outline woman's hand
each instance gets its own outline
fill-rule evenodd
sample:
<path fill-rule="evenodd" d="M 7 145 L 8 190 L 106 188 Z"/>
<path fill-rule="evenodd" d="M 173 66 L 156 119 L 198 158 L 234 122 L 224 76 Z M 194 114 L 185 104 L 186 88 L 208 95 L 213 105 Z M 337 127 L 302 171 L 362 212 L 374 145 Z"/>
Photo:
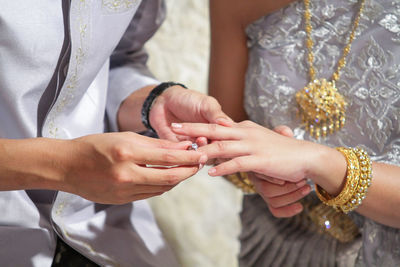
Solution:
<path fill-rule="evenodd" d="M 306 180 L 302 180 L 297 183 L 286 182 L 278 179 L 251 172 L 247 174 L 255 187 L 255 190 L 260 194 L 267 204 L 270 211 L 275 217 L 291 217 L 299 213 L 303 210 L 303 205 L 298 201 L 310 193 L 311 187 L 306 184 Z M 289 137 L 293 137 L 293 132 L 289 127 L 282 125 L 274 128 L 274 131 L 282 135 Z"/>
<path fill-rule="evenodd" d="M 231 127 L 224 126 L 213 124 L 193 124 L 189 123 L 177 124 L 172 125 L 173 131 L 177 134 L 194 137 L 199 136 L 203 136 L 214 141 L 210 144 L 202 147 L 199 150 L 206 153 L 209 159 L 214 158 L 228 158 L 231 159 L 214 167 L 209 170 L 210 176 L 221 176 L 231 174 L 238 172 L 253 172 L 267 176 L 287 181 L 296 183 L 306 178 L 308 169 L 315 144 L 287 137 L 249 121 L 245 121 L 240 123 L 233 123 Z"/>
<path fill-rule="evenodd" d="M 311 192 L 311 187 L 307 184 L 305 179 L 297 183 L 285 182 L 283 184 L 279 184 L 272 182 L 270 182 L 270 178 L 264 176 L 259 174 L 252 173 L 248 173 L 250 179 L 254 185 L 256 190 L 261 196 L 268 205 L 268 207 L 272 214 L 276 217 L 291 217 L 299 213 L 303 210 L 303 206 L 299 201 Z"/>

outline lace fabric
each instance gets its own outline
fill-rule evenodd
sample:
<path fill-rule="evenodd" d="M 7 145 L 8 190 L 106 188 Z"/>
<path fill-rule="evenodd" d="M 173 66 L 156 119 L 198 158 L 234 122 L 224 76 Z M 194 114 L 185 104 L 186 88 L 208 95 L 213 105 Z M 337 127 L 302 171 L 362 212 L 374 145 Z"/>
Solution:
<path fill-rule="evenodd" d="M 250 119 L 270 128 L 284 124 L 294 129 L 295 138 L 309 140 L 331 146 L 362 147 L 370 154 L 372 160 L 393 164 L 400 166 L 400 1 L 386 0 L 366 0 L 365 7 L 346 65 L 337 84 L 338 89 L 348 102 L 346 124 L 341 131 L 320 140 L 316 140 L 309 136 L 301 125 L 294 94 L 308 83 L 308 66 L 305 57 L 307 53 L 304 43 L 305 37 L 303 15 L 304 7 L 301 1 L 293 3 L 285 8 L 261 18 L 247 28 L 249 55 L 249 62 L 246 76 L 245 107 Z M 311 5 L 315 59 L 316 77 L 329 79 L 332 75 L 347 39 L 353 17 L 358 9 L 357 0 L 312 0 Z M 361 245 L 349 255 L 349 251 L 331 247 L 332 253 L 335 253 L 338 265 L 344 259 L 354 257 L 356 266 L 398 266 L 400 262 L 400 230 L 384 226 L 354 213 L 350 215 L 360 224 L 362 234 Z M 246 220 L 243 216 L 252 216 L 256 213 L 244 211 L 242 215 L 244 233 L 248 224 L 254 224 L 255 220 Z M 251 238 L 242 239 L 242 248 L 251 251 Z M 246 197 L 244 207 L 257 210 L 257 206 L 246 205 Z"/>

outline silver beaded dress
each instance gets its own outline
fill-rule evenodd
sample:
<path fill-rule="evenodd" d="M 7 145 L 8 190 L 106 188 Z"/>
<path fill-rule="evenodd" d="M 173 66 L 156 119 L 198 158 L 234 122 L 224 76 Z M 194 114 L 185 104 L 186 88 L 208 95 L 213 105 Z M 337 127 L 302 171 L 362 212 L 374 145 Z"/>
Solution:
<path fill-rule="evenodd" d="M 400 0 L 366 0 L 365 7 L 346 65 L 337 84 L 338 90 L 346 99 L 348 103 L 345 127 L 340 131 L 323 139 L 315 140 L 307 133 L 301 123 L 295 98 L 295 93 L 303 88 L 309 81 L 303 14 L 305 9 L 302 1 L 297 1 L 282 9 L 261 18 L 247 27 L 249 58 L 245 90 L 245 107 L 250 119 L 269 128 L 284 124 L 294 129 L 295 138 L 309 140 L 331 146 L 362 147 L 371 155 L 372 160 L 396 165 L 400 163 Z M 341 243 L 328 235 L 318 233 L 302 215 L 287 219 L 278 219 L 272 216 L 262 199 L 257 195 L 246 195 L 243 202 L 240 261 L 240 266 L 400 266 L 400 229 L 391 228 L 364 217 L 354 212 L 349 215 L 359 227 L 360 235 L 350 243 Z M 337 66 L 356 14 L 359 8 L 358 0 L 311 0 L 313 49 L 315 58 L 314 63 L 317 73 L 316 77 L 330 79 Z M 311 202 L 317 200 L 313 191 L 307 198 Z M 392 211 L 400 212 L 399 208 Z"/>

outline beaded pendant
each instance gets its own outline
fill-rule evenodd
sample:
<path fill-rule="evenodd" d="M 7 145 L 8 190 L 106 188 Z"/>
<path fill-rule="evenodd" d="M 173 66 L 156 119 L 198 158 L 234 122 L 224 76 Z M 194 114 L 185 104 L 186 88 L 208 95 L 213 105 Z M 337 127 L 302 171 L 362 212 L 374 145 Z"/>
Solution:
<path fill-rule="evenodd" d="M 325 137 L 329 132 L 331 134 L 341 129 L 345 123 L 345 113 L 347 104 L 343 96 L 338 92 L 334 82 L 328 81 L 325 79 L 318 79 L 311 82 L 305 87 L 296 93 L 296 100 L 299 106 L 300 110 L 301 119 L 306 126 L 306 130 L 317 139 L 322 136 Z"/>
<path fill-rule="evenodd" d="M 346 58 L 350 51 L 351 45 L 355 38 L 355 34 L 358 27 L 362 12 L 364 11 L 365 0 L 360 0 L 360 8 L 354 20 L 347 43 L 344 47 L 342 56 L 338 61 L 337 68 L 334 72 L 330 81 L 323 79 L 316 79 L 316 71 L 313 65 L 314 58 L 313 49 L 314 42 L 311 35 L 312 30 L 310 4 L 310 0 L 303 0 L 304 4 L 304 15 L 306 38 L 306 45 L 308 53 L 306 58 L 309 65 L 309 71 L 310 83 L 296 94 L 296 100 L 299 105 L 302 119 L 306 126 L 306 130 L 317 139 L 321 136 L 326 137 L 327 133 L 331 134 L 339 130 L 344 126 L 345 120 L 346 102 L 343 96 L 338 93 L 335 84 L 339 79 L 341 69 L 345 67 L 346 63 Z"/>

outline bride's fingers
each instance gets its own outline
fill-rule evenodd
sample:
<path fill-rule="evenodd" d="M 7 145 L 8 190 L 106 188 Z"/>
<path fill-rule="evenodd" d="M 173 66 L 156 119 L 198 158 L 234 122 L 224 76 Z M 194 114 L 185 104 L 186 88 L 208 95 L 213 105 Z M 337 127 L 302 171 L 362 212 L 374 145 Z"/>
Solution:
<path fill-rule="evenodd" d="M 257 163 L 253 163 L 253 157 L 251 156 L 242 156 L 240 157 L 236 157 L 232 159 L 222 163 L 210 169 L 209 168 L 208 174 L 211 176 L 222 176 L 235 173 L 238 172 L 249 172 L 257 168 Z"/>
<path fill-rule="evenodd" d="M 283 185 L 278 185 L 273 183 L 267 182 L 269 181 L 258 179 L 254 179 L 253 183 L 256 189 L 256 191 L 263 195 L 265 197 L 272 198 L 288 194 L 297 190 L 305 186 L 307 181 L 303 180 L 299 183 L 295 183 L 287 182 Z"/>
<path fill-rule="evenodd" d="M 280 125 L 278 126 L 273 129 L 275 132 L 288 137 L 293 137 L 294 134 L 292 130 L 288 126 L 284 125 Z"/>
<path fill-rule="evenodd" d="M 298 214 L 303 211 L 303 206 L 299 203 L 294 203 L 283 207 L 277 208 L 271 207 L 269 204 L 269 209 L 272 214 L 273 215 L 278 218 L 286 218 L 294 216 Z"/>
<path fill-rule="evenodd" d="M 310 193 L 311 189 L 310 185 L 306 185 L 296 190 L 285 195 L 281 195 L 276 197 L 267 197 L 262 195 L 262 196 L 267 203 L 268 203 L 270 207 L 277 208 L 283 207 L 291 204 L 298 201 L 303 198 Z"/>
<path fill-rule="evenodd" d="M 233 140 L 237 140 L 242 138 L 242 129 L 237 128 L 233 127 L 227 127 L 216 124 L 192 123 L 172 123 L 171 128 L 176 134 L 185 135 L 189 136 L 196 137 L 202 136 L 212 140 L 226 140 L 228 139 Z"/>
<path fill-rule="evenodd" d="M 207 145 L 209 143 L 207 138 L 205 137 L 197 137 L 195 143 L 196 141 L 196 143 L 199 147 Z"/>
<path fill-rule="evenodd" d="M 279 179 L 267 176 L 262 174 L 256 173 L 252 172 L 254 173 L 250 173 L 250 178 L 254 177 L 263 180 L 265 180 L 271 183 L 280 185 L 284 185 L 286 181 Z"/>
<path fill-rule="evenodd" d="M 205 146 L 200 147 L 199 150 L 200 151 L 206 154 L 210 159 L 215 158 L 232 158 L 247 155 L 250 153 L 250 150 L 244 142 L 230 141 L 214 141 L 210 144 Z"/>
<path fill-rule="evenodd" d="M 220 118 L 216 120 L 216 123 L 220 125 L 228 127 L 232 127 L 234 125 L 234 121 L 233 120 L 229 120 L 222 118 Z"/>

